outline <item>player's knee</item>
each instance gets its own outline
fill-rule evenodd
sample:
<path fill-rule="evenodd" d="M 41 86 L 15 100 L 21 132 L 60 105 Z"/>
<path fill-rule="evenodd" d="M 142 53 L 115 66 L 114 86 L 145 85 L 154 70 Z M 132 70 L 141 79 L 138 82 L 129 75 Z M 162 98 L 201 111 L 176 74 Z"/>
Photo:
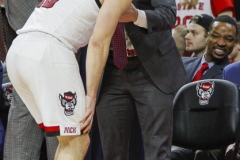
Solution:
<path fill-rule="evenodd" d="M 68 145 L 72 143 L 78 143 L 86 145 L 89 145 L 90 143 L 90 141 L 89 134 L 81 134 L 83 135 L 75 136 L 59 136 L 57 137 L 60 145 Z"/>
<path fill-rule="evenodd" d="M 59 136 L 57 137 L 60 145 L 68 145 L 69 143 L 70 141 L 71 143 L 72 139 L 73 141 L 76 136 Z"/>

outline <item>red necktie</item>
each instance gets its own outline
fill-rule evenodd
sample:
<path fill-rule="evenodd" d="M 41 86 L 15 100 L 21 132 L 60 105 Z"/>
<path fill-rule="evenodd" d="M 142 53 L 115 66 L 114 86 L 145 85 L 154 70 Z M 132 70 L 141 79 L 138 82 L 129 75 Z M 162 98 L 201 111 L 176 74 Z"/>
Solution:
<path fill-rule="evenodd" d="M 126 65 L 128 62 L 126 51 L 126 41 L 124 31 L 124 23 L 118 23 L 118 24 L 112 38 L 112 43 L 114 55 L 114 62 L 115 66 L 122 70 Z"/>
<path fill-rule="evenodd" d="M 209 68 L 207 63 L 203 63 L 201 67 L 196 74 L 193 79 L 192 82 L 195 81 L 200 80 L 200 79 L 203 75 L 204 71 L 205 71 Z"/>

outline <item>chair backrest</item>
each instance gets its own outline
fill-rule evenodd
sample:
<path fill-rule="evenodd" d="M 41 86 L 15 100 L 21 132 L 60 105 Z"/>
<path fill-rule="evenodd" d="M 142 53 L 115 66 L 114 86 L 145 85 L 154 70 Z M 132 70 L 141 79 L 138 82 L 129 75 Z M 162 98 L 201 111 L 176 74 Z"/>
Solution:
<path fill-rule="evenodd" d="M 198 81 L 189 83 L 185 85 L 177 92 L 173 102 L 174 107 L 173 116 L 173 144 L 179 146 L 192 149 L 199 149 L 203 150 L 214 149 L 226 146 L 236 141 L 236 136 L 238 127 L 239 115 L 239 90 L 237 86 L 233 83 L 225 80 L 215 79 L 206 79 Z"/>

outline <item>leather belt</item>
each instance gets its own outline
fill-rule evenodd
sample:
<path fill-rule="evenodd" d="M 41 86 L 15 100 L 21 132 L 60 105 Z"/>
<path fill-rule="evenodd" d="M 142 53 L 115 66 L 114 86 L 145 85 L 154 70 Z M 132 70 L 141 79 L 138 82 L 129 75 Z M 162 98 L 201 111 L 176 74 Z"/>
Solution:
<path fill-rule="evenodd" d="M 128 49 L 126 50 L 127 56 L 128 57 L 136 57 L 137 55 L 136 51 L 133 49 Z"/>

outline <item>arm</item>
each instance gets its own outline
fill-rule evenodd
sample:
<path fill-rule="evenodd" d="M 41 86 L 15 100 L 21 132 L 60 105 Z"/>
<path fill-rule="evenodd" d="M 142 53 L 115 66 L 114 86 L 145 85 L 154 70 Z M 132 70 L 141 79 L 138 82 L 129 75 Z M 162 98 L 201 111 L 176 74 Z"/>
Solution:
<path fill-rule="evenodd" d="M 147 29 L 149 33 L 159 31 L 167 30 L 171 30 L 174 25 L 175 25 L 176 17 L 176 5 L 175 0 L 149 0 L 148 9 L 140 9 L 133 4 L 131 5 L 121 17 L 120 20 L 122 22 L 138 22 L 134 24 Z M 139 15 L 140 12 L 144 12 L 143 14 Z"/>
<path fill-rule="evenodd" d="M 86 107 L 87 111 L 84 116 L 80 121 L 83 124 L 81 128 L 85 133 L 89 132 L 91 128 L 95 107 L 95 102 L 97 91 L 99 86 L 100 80 L 108 55 L 110 42 L 113 34 L 117 25 L 120 15 L 124 12 L 131 3 L 131 0 L 105 0 L 100 10 L 96 23 L 94 30 L 89 42 L 88 46 L 86 64 L 86 88 L 87 92 L 86 101 Z"/>
<path fill-rule="evenodd" d="M 147 25 L 147 21 L 145 12 L 142 10 L 137 9 L 132 3 L 128 8 L 121 16 L 119 20 L 119 22 L 134 22 L 134 24 L 138 26 L 146 29 L 148 28 Z"/>
<path fill-rule="evenodd" d="M 175 0 L 151 0 L 151 4 L 153 8 L 154 9 L 144 10 L 144 11 L 146 14 L 148 27 L 148 31 L 149 33 L 158 31 L 171 30 L 175 24 L 176 20 L 176 4 Z"/>

